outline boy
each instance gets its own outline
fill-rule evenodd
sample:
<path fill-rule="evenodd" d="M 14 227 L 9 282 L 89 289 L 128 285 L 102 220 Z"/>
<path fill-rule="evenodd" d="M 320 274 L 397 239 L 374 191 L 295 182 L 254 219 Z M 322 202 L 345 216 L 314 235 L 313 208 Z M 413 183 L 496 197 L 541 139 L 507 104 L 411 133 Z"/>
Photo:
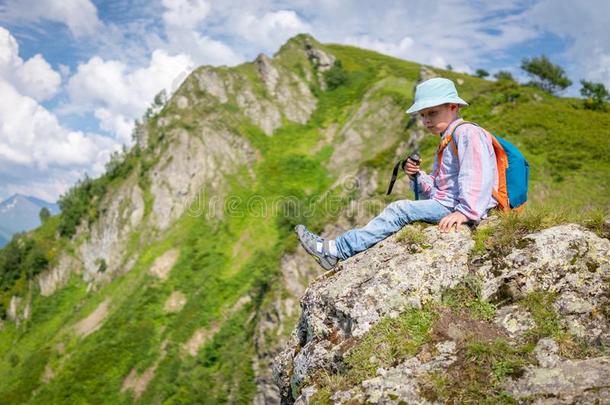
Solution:
<path fill-rule="evenodd" d="M 440 135 L 439 144 L 451 134 L 458 152 L 456 157 L 455 148 L 448 144 L 444 149 L 440 163 L 437 154 L 431 175 L 426 174 L 409 158 L 405 170 L 411 181 L 411 187 L 418 182 L 420 201 L 401 200 L 390 203 L 381 213 L 362 228 L 349 230 L 333 240 L 324 239 L 312 233 L 303 225 L 296 225 L 295 230 L 301 243 L 307 252 L 314 257 L 325 270 L 333 269 L 339 262 L 367 249 L 401 229 L 404 225 L 416 221 L 438 223 L 441 231 L 445 232 L 468 221 L 477 222 L 486 216 L 489 209 L 498 203 L 492 196 L 492 190 L 498 187 L 498 178 L 495 154 L 489 134 L 478 126 L 466 123 L 458 116 L 460 105 L 468 105 L 458 94 L 453 81 L 443 78 L 434 78 L 417 85 L 414 103 L 406 112 L 410 114 L 419 113 L 425 126 L 431 133 Z"/>

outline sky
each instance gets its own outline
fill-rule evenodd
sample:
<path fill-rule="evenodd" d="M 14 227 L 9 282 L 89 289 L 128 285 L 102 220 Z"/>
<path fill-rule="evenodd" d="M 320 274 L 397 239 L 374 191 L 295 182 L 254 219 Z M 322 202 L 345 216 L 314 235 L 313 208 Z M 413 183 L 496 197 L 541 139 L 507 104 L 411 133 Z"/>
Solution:
<path fill-rule="evenodd" d="M 134 121 L 141 117 L 159 91 L 173 92 L 193 69 L 201 65 L 233 65 L 252 60 L 261 52 L 271 55 L 289 38 L 299 33 L 309 33 L 320 41 L 356 45 L 408 60 L 444 68 L 449 63 L 455 70 L 472 73 L 481 67 L 492 73 L 508 69 L 520 82 L 529 80 L 519 68 L 522 59 L 546 54 L 554 63 L 561 65 L 574 84 L 564 92 L 563 96 L 579 96 L 580 79 L 600 82 L 610 89 L 610 2 L 603 0 L 498 0 L 494 1 L 450 0 L 359 1 L 335 0 L 271 0 L 267 1 L 219 0 L 0 0 L 0 201 L 17 192 L 54 202 L 80 178 L 100 176 L 112 151 L 131 146 Z"/>

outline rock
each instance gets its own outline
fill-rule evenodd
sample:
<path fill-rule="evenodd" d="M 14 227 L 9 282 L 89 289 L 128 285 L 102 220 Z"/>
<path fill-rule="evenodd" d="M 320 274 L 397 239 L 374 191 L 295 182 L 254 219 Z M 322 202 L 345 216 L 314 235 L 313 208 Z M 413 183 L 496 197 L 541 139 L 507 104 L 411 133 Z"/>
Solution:
<path fill-rule="evenodd" d="M 224 103 L 228 102 L 227 92 L 225 86 L 225 80 L 215 68 L 206 66 L 198 69 L 193 73 L 193 75 L 202 91 L 209 94 L 218 99 L 219 102 Z M 228 77 L 226 80 L 229 81 Z"/>
<path fill-rule="evenodd" d="M 326 90 L 327 88 L 326 82 L 323 73 L 324 72 L 332 68 L 335 62 L 336 58 L 331 54 L 327 53 L 320 49 L 314 47 L 309 40 L 305 40 L 305 48 L 309 59 L 315 68 L 317 75 L 318 82 L 322 90 Z"/>
<path fill-rule="evenodd" d="M 306 79 L 300 77 L 277 61 L 281 55 L 270 58 L 261 53 L 254 62 L 259 76 L 267 93 L 263 95 L 245 75 L 234 80 L 234 84 L 231 90 L 238 105 L 249 118 L 262 129 L 265 134 L 270 135 L 283 124 L 282 117 L 290 121 L 302 124 L 306 123 L 317 105 L 317 100 L 311 91 Z M 295 51 L 306 55 L 306 49 L 296 48 Z M 292 64 L 296 60 L 291 60 Z"/>
<path fill-rule="evenodd" d="M 308 121 L 317 104 L 317 100 L 312 93 L 308 85 L 294 73 L 286 71 L 280 77 L 279 83 L 276 89 L 276 96 L 277 102 L 280 107 L 283 114 L 289 121 L 304 124 Z"/>
<path fill-rule="evenodd" d="M 41 296 L 51 296 L 57 289 L 66 285 L 69 280 L 71 272 L 80 270 L 80 265 L 77 260 L 65 253 L 60 257 L 56 266 L 40 274 L 37 280 L 40 290 Z"/>
<path fill-rule="evenodd" d="M 281 260 L 280 265 L 282 280 L 277 286 L 272 303 L 262 311 L 257 327 L 255 338 L 256 354 L 253 359 L 253 368 L 256 377 L 257 391 L 255 398 L 255 404 L 276 404 L 280 402 L 281 395 L 272 375 L 272 368 L 274 364 L 274 359 L 283 348 L 282 341 L 268 340 L 266 336 L 289 336 L 291 330 L 299 315 L 296 310 L 299 297 L 302 295 L 310 281 L 321 274 L 322 270 L 304 250 L 300 249 L 293 253 L 284 255 Z M 290 384 L 288 380 L 286 385 L 288 388 Z"/>
<path fill-rule="evenodd" d="M 55 375 L 51 366 L 48 362 L 45 367 L 44 372 L 42 375 L 41 380 L 42 378 L 43 383 L 47 384 L 53 380 Z"/>
<path fill-rule="evenodd" d="M 250 88 L 246 87 L 240 93 L 236 95 L 236 101 L 238 105 L 244 112 L 255 124 L 261 128 L 266 135 L 272 135 L 275 129 L 279 128 L 281 125 L 281 113 L 279 108 L 268 100 L 262 98 L 258 98 Z"/>
<path fill-rule="evenodd" d="M 278 71 L 272 64 L 271 59 L 262 53 L 256 58 L 255 63 L 257 67 L 257 70 L 266 88 L 270 95 L 275 96 L 276 92 L 275 90 L 277 85 L 280 78 L 280 75 Z"/>
<path fill-rule="evenodd" d="M 557 343 L 552 339 L 548 338 L 544 338 L 539 340 L 534 350 L 535 355 L 538 362 L 541 367 L 548 368 L 555 367 L 559 362 L 562 358 L 558 355 L 559 349 Z"/>
<path fill-rule="evenodd" d="M 382 90 L 384 82 L 380 82 L 367 91 L 358 108 L 350 117 L 336 136 L 338 141 L 334 148 L 333 154 L 328 163 L 328 168 L 339 175 L 347 174 L 351 176 L 359 170 L 358 163 L 367 157 L 371 158 L 395 144 L 397 136 L 379 136 L 380 133 L 389 134 L 400 134 L 407 123 L 408 117 L 400 107 L 390 98 L 386 96 L 379 97 L 378 92 Z"/>
<path fill-rule="evenodd" d="M 548 291 L 558 293 L 553 305 L 562 326 L 589 342 L 593 353 L 605 353 L 594 348 L 604 347 L 610 324 L 608 306 L 610 281 L 609 262 L 610 242 L 577 225 L 567 223 L 527 235 L 508 255 L 468 268 L 468 255 L 474 244 L 466 226 L 456 233 L 441 234 L 436 227 L 424 228 L 422 232 L 431 248 L 411 254 L 392 236 L 366 251 L 340 263 L 338 268 L 319 277 L 311 283 L 301 298 L 302 315 L 289 341 L 275 359 L 273 374 L 283 402 L 306 401 L 306 397 L 292 398 L 308 377 L 323 371 L 331 375 L 341 373 L 345 366 L 343 359 L 372 326 L 385 317 L 393 317 L 410 307 L 418 308 L 428 302 L 438 302 L 443 291 L 476 276 L 483 280 L 483 295 L 493 299 L 499 290 L 513 290 L 510 294 L 516 300 L 533 292 Z M 335 403 L 425 403 L 418 382 L 428 391 L 429 371 L 459 373 L 455 359 L 473 340 L 484 344 L 501 340 L 514 347 L 524 344 L 530 336 L 527 332 L 536 326 L 533 315 L 518 302 L 499 301 L 493 322 L 472 319 L 465 315 L 443 307 L 436 307 L 436 317 L 430 336 L 438 343 L 433 351 L 424 344 L 415 356 L 394 367 L 378 369 L 377 376 L 349 389 L 334 393 L 331 400 Z M 518 400 L 546 403 L 551 399 L 559 403 L 584 403 L 601 399 L 609 392 L 608 381 L 610 377 L 608 357 L 573 360 L 561 358 L 557 342 L 549 338 L 539 339 L 534 352 L 537 363 L 526 365 L 522 377 L 506 380 L 505 389 Z M 576 375 L 579 369 L 585 370 L 582 375 Z"/>
<path fill-rule="evenodd" d="M 480 320 L 475 320 L 445 308 L 440 308 L 437 313 L 438 317 L 434 325 L 432 333 L 436 339 L 440 339 L 444 340 L 449 339 L 457 344 L 460 349 L 464 348 L 466 344 L 474 339 L 479 342 L 490 342 L 500 339 L 507 338 L 504 330 L 498 325 Z"/>
<path fill-rule="evenodd" d="M 23 299 L 21 297 L 17 296 L 12 296 L 9 302 L 9 306 L 7 311 L 7 315 L 8 319 L 9 319 L 17 323 L 18 323 L 19 319 L 19 318 L 18 314 L 21 303 Z"/>
<path fill-rule="evenodd" d="M 423 302 L 440 300 L 442 291 L 459 283 L 468 273 L 467 263 L 469 250 L 474 246 L 468 228 L 462 227 L 459 232 L 443 234 L 434 226 L 423 231 L 432 248 L 420 253 L 411 255 L 405 254 L 402 245 L 396 242 L 394 236 L 368 250 L 366 254 L 357 255 L 341 263 L 337 271 L 326 274 L 312 283 L 301 300 L 302 316 L 296 330 L 292 345 L 276 358 L 276 363 L 283 363 L 275 368 L 282 395 L 293 391 L 287 384 L 286 375 L 292 374 L 289 381 L 292 388 L 299 385 L 312 370 L 330 367 L 349 346 L 352 339 L 360 337 L 384 316 L 395 316 L 408 307 L 420 308 Z"/>
<path fill-rule="evenodd" d="M 253 400 L 253 405 L 270 405 L 279 404 L 281 400 L 278 388 L 272 380 L 258 377 L 254 380 L 256 381 L 257 390 L 255 396 Z"/>
<path fill-rule="evenodd" d="M 524 337 L 528 331 L 535 327 L 535 323 L 531 314 L 526 310 L 516 305 L 509 305 L 501 308 L 497 311 L 494 322 L 498 325 L 504 328 L 511 338 L 515 339 Z"/>
<path fill-rule="evenodd" d="M 127 272 L 131 268 L 126 265 L 130 261 L 124 257 L 127 246 L 127 239 L 131 233 L 140 223 L 143 217 L 144 209 L 144 201 L 141 189 L 137 183 L 137 173 L 133 173 L 114 193 L 106 195 L 100 203 L 100 216 L 96 222 L 77 231 L 76 239 L 84 234 L 88 234 L 88 238 L 80 245 L 79 252 L 83 267 L 83 280 L 87 282 L 98 283 L 103 280 L 109 281 L 116 272 Z"/>
<path fill-rule="evenodd" d="M 321 50 L 314 47 L 307 41 L 306 46 L 307 55 L 319 71 L 323 72 L 330 69 L 333 65 L 336 60 L 334 56 Z"/>
<path fill-rule="evenodd" d="M 373 404 L 380 404 L 423 403 L 428 402 L 421 396 L 417 378 L 438 369 L 447 368 L 456 361 L 456 344 L 450 340 L 436 344 L 436 350 L 439 354 L 427 362 L 422 362 L 416 356 L 395 367 L 386 370 L 382 368 L 377 371 L 378 377 L 363 381 L 361 385 L 347 392 L 338 392 L 332 398 L 336 404 L 345 403 L 356 400 L 362 403 Z"/>
<path fill-rule="evenodd" d="M 593 305 L 577 295 L 576 293 L 569 291 L 560 295 L 558 299 L 555 303 L 555 308 L 562 314 L 568 315 L 575 314 L 588 314 L 592 311 L 594 307 Z"/>
<path fill-rule="evenodd" d="M 598 403 L 608 403 L 609 396 L 599 396 L 594 394 L 607 394 L 610 383 L 610 356 L 581 360 L 568 360 L 561 362 L 550 368 L 529 368 L 522 377 L 515 381 L 509 381 L 505 386 L 506 390 L 517 399 L 525 399 L 532 400 L 537 398 L 552 403 L 585 403 L 580 401 L 585 397 L 603 401 Z"/>
<path fill-rule="evenodd" d="M 225 176 L 237 172 L 242 165 L 251 166 L 256 158 L 255 150 L 246 139 L 227 130 L 219 130 L 212 126 L 201 130 L 197 136 L 182 129 L 175 131 L 172 136 L 174 140 L 170 145 L 167 152 L 163 154 L 158 164 L 153 167 L 149 176 L 151 180 L 151 192 L 154 198 L 152 209 L 154 223 L 161 230 L 165 230 L 178 218 L 188 210 L 190 215 L 217 217 L 222 214 L 221 210 L 211 209 L 209 202 L 213 196 L 219 199 L 222 195 Z"/>
<path fill-rule="evenodd" d="M 189 99 L 184 96 L 178 96 L 176 99 L 176 104 L 179 109 L 186 109 L 189 105 Z"/>
<path fill-rule="evenodd" d="M 22 317 L 25 321 L 26 320 L 30 319 L 31 313 L 31 295 L 28 299 L 26 304 L 23 310 Z"/>
<path fill-rule="evenodd" d="M 438 76 L 432 69 L 426 66 L 422 65 L 420 69 L 419 76 L 419 82 L 422 82 Z M 414 92 L 415 94 L 415 90 L 414 88 Z"/>
<path fill-rule="evenodd" d="M 309 386 L 302 389 L 301 394 L 297 400 L 295 401 L 295 405 L 307 405 L 309 404 L 314 405 L 311 401 L 310 403 L 310 398 L 315 394 L 317 390 L 316 390 L 315 386 Z"/>
<path fill-rule="evenodd" d="M 610 345 L 610 324 L 604 314 L 604 310 L 610 303 L 610 240 L 601 238 L 581 226 L 573 224 L 567 224 L 552 227 L 526 236 L 524 247 L 515 249 L 505 257 L 501 258 L 491 271 L 498 276 L 491 276 L 484 281 L 482 288 L 484 295 L 490 297 L 502 290 L 514 298 L 519 298 L 535 291 L 558 292 L 559 296 L 554 306 L 561 316 L 562 324 L 569 328 L 572 332 L 590 342 L 596 342 Z"/>

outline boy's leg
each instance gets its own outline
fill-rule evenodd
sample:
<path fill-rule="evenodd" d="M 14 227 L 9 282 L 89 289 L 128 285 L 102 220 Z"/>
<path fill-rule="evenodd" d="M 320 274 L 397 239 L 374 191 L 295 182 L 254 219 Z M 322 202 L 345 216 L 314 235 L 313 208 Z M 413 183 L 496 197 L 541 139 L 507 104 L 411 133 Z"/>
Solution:
<path fill-rule="evenodd" d="M 407 224 L 418 220 L 435 223 L 439 222 L 442 218 L 451 213 L 451 210 L 434 200 L 401 200 L 390 203 L 381 213 L 362 228 L 350 230 L 337 237 L 335 241 L 338 259 L 344 260 L 360 252 L 365 250 L 391 235 L 399 230 Z"/>
<path fill-rule="evenodd" d="M 336 266 L 338 259 L 336 255 L 332 253 L 329 244 L 330 241 L 319 236 L 311 232 L 302 224 L 298 224 L 295 228 L 295 231 L 300 242 L 304 249 L 326 270 L 330 270 Z"/>

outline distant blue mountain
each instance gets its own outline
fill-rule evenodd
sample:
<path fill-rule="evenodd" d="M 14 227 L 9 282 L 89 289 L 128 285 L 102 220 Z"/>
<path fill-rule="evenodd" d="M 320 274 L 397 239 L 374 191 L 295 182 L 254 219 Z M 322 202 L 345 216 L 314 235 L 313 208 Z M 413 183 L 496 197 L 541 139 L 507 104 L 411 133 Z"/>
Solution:
<path fill-rule="evenodd" d="M 35 197 L 27 196 L 19 194 L 15 194 L 4 201 L 0 203 L 0 247 L 6 245 L 11 239 L 14 233 L 30 230 L 39 226 L 40 222 L 39 214 L 41 209 L 45 207 L 49 209 L 51 215 L 57 215 L 60 211 L 58 204 L 48 202 Z"/>

